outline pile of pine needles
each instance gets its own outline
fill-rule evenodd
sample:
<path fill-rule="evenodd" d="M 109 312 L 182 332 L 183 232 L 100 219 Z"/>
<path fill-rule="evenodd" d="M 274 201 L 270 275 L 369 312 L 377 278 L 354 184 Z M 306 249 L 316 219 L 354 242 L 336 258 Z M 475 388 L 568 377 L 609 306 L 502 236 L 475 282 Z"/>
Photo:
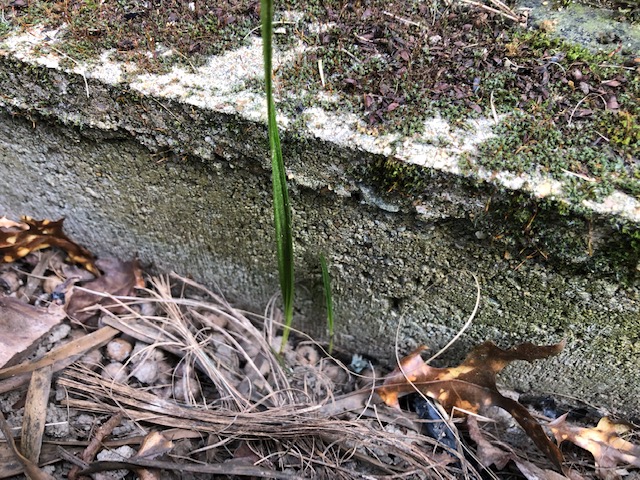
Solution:
<path fill-rule="evenodd" d="M 181 376 L 172 375 L 172 382 L 192 382 L 182 390 L 190 393 L 179 399 L 131 385 L 106 378 L 86 364 L 76 364 L 64 371 L 57 383 L 68 393 L 61 403 L 71 409 L 96 415 L 115 416 L 135 422 L 144 433 L 160 432 L 171 445 L 188 439 L 192 450 L 177 457 L 167 448 L 162 460 L 142 457 L 115 462 L 83 462 L 81 475 L 105 469 L 140 468 L 276 478 L 369 478 L 392 477 L 441 478 L 480 477 L 461 451 L 444 451 L 435 439 L 422 434 L 421 421 L 410 413 L 397 411 L 373 401 L 375 378 L 357 374 L 301 333 L 293 331 L 298 347 L 293 349 L 290 342 L 282 355 L 276 353 L 282 339 L 274 335 L 281 326 L 277 321 L 277 313 L 272 304 L 264 317 L 235 309 L 219 295 L 185 278 L 172 276 L 154 279 L 145 297 L 113 297 L 127 312 L 118 315 L 104 309 L 101 322 L 129 337 L 149 344 L 148 351 L 160 350 L 181 369 Z"/>

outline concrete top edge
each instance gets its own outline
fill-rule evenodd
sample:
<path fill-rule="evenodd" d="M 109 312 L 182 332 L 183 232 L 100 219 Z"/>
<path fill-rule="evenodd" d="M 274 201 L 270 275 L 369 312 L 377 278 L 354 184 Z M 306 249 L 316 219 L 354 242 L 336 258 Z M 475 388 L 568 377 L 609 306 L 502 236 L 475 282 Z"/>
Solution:
<path fill-rule="evenodd" d="M 110 59 L 112 52 L 106 51 L 94 62 L 77 62 L 55 47 L 65 26 L 54 31 L 37 26 L 25 32 L 14 34 L 0 42 L 0 55 L 61 72 L 80 75 L 85 79 L 86 95 L 91 97 L 91 90 L 86 80 L 90 79 L 109 85 L 128 88 L 139 93 L 159 99 L 166 98 L 202 109 L 239 116 L 253 122 L 266 123 L 266 106 L 263 92 L 246 87 L 250 81 L 259 82 L 263 79 L 261 40 L 254 37 L 249 45 L 209 59 L 203 66 L 192 68 L 173 67 L 169 73 L 153 74 L 144 72 L 136 65 L 116 62 Z M 519 173 L 489 170 L 478 165 L 470 172 L 460 166 L 461 155 L 474 153 L 480 143 L 495 136 L 491 128 L 507 116 L 469 120 L 467 129 L 454 128 L 443 118 L 431 118 L 425 122 L 423 133 L 406 138 L 396 134 L 379 135 L 369 129 L 356 115 L 333 112 L 318 106 L 307 108 L 302 112 L 304 134 L 332 143 L 341 148 L 360 150 L 397 159 L 412 164 L 456 175 L 471 177 L 511 190 L 528 192 L 537 198 L 572 203 L 563 181 L 541 172 Z M 640 200 L 618 190 L 599 201 L 581 199 L 579 207 L 601 214 L 614 216 L 629 222 L 640 223 Z M 300 45 L 289 50 L 277 52 L 274 59 L 274 68 L 291 61 L 304 48 Z M 89 119 L 88 123 L 103 129 L 117 129 L 118 125 Z M 291 128 L 292 120 L 279 113 L 279 123 L 282 129 Z M 0 103 L 12 104 L 11 96 L 5 93 Z M 336 100 L 327 96 L 321 99 L 325 105 Z M 580 181 L 589 182 L 595 180 L 581 176 Z M 567 176 L 580 177 L 580 175 L 566 171 Z"/>

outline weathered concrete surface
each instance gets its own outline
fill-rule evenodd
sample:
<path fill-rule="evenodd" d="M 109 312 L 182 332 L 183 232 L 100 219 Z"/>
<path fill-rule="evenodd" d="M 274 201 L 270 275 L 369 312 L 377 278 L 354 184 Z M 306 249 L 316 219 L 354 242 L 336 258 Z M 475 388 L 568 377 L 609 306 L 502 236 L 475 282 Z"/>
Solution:
<path fill-rule="evenodd" d="M 543 176 L 476 170 L 471 178 L 462 174 L 457 157 L 491 134 L 489 121 L 478 121 L 474 134 L 455 131 L 438 119 L 429 125 L 423 138 L 374 137 L 358 131 L 356 120 L 311 109 L 304 112 L 308 131 L 286 132 L 283 144 L 291 182 L 299 282 L 296 325 L 317 336 L 325 332 L 318 267 L 320 253 L 326 254 L 333 277 L 339 345 L 390 363 L 395 360 L 395 338 L 401 354 L 424 342 L 434 349 L 444 345 L 464 323 L 474 307 L 475 287 L 470 272 L 477 273 L 482 289 L 482 303 L 473 327 L 447 356 L 453 362 L 471 345 L 490 338 L 505 346 L 524 341 L 548 343 L 567 337 L 567 348 L 558 358 L 509 368 L 501 379 L 515 389 L 565 394 L 629 413 L 640 410 L 640 322 L 637 244 L 632 244 L 640 213 L 637 199 L 616 192 L 601 203 L 564 204 L 561 183 Z M 35 34 L 6 43 L 0 59 L 0 179 L 0 203 L 7 214 L 57 218 L 66 215 L 69 234 L 99 254 L 136 255 L 159 271 L 174 270 L 221 288 L 231 299 L 261 310 L 278 288 L 271 224 L 270 183 L 262 97 L 238 87 L 246 80 L 260 76 L 258 45 L 226 61 L 215 60 L 196 75 L 181 72 L 159 77 L 129 73 L 125 67 L 110 65 L 63 71 L 54 52 L 34 54 L 33 47 L 42 47 L 42 39 Z M 448 146 L 438 147 L 433 140 L 446 134 Z M 212 82 L 228 65 L 222 85 Z M 396 184 L 393 195 L 386 192 L 390 176 Z"/>
<path fill-rule="evenodd" d="M 609 49 L 611 44 L 620 45 L 636 52 L 640 49 L 640 25 L 638 21 L 634 24 L 618 20 L 620 15 L 615 9 L 595 8 L 588 2 L 577 3 L 573 1 L 557 9 L 557 4 L 543 0 L 518 0 L 517 4 L 519 8 L 528 9 L 531 13 L 529 19 L 534 22 L 546 22 L 553 27 L 552 35 L 569 40 L 585 46 L 594 51 L 601 51 Z M 631 12 L 632 8 L 630 6 L 627 10 L 627 16 L 632 17 Z M 636 4 L 634 8 L 637 14 L 640 7 Z"/>

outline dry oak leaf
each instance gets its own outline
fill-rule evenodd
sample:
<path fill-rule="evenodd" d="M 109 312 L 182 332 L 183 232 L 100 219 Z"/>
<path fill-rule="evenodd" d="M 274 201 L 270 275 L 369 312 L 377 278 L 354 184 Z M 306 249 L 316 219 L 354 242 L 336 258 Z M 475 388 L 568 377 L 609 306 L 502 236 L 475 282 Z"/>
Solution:
<path fill-rule="evenodd" d="M 94 257 L 88 250 L 72 241 L 63 233 L 63 226 L 64 218 L 54 221 L 46 219 L 39 221 L 27 216 L 23 216 L 20 223 L 12 221 L 4 217 L 0 218 L 0 257 L 2 262 L 9 263 L 25 256 L 32 252 L 53 246 L 63 249 L 67 254 L 69 260 L 79 264 L 92 273 L 96 275 L 100 274 L 94 263 Z"/>
<path fill-rule="evenodd" d="M 66 311 L 68 316 L 80 322 L 84 322 L 97 314 L 96 310 L 83 311 L 88 307 L 94 306 L 99 304 L 113 312 L 123 311 L 115 300 L 101 294 L 116 296 L 131 296 L 135 294 L 135 289 L 144 287 L 144 281 L 138 260 L 122 261 L 113 258 L 99 259 L 95 264 L 102 270 L 103 275 L 96 279 L 83 284 L 83 288 L 97 293 L 78 289 L 74 287 L 70 298 L 66 305 Z"/>
<path fill-rule="evenodd" d="M 535 443 L 560 470 L 562 466 L 563 456 L 557 446 L 549 439 L 540 425 L 531 415 L 525 407 L 516 401 L 501 395 L 496 386 L 496 375 L 513 360 L 522 360 L 531 361 L 558 354 L 564 347 L 564 341 L 554 345 L 538 346 L 527 342 L 506 350 L 499 348 L 492 342 L 486 342 L 473 349 L 459 366 L 450 368 L 437 368 L 427 365 L 419 355 L 426 347 L 419 348 L 401 360 L 399 367 L 387 376 L 382 386 L 377 388 L 377 393 L 388 406 L 399 408 L 398 396 L 418 390 L 435 399 L 447 410 L 458 414 L 462 411 L 476 413 L 485 407 L 496 406 L 509 412 Z"/>
<path fill-rule="evenodd" d="M 569 441 L 591 453 L 595 459 L 596 471 L 600 478 L 608 479 L 615 479 L 620 477 L 616 471 L 617 466 L 632 466 L 640 468 L 640 445 L 636 445 L 620 437 L 618 433 L 622 433 L 624 426 L 613 422 L 608 417 L 602 417 L 595 428 L 583 428 L 568 424 L 566 420 L 568 414 L 565 414 L 548 424 L 556 439 L 559 444 L 565 441 Z"/>

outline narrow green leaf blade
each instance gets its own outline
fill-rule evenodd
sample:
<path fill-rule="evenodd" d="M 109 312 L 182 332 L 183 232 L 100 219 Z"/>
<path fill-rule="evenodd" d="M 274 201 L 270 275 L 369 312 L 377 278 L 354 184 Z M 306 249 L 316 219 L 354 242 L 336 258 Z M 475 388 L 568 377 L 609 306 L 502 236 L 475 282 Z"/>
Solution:
<path fill-rule="evenodd" d="M 273 98 L 272 65 L 273 0 L 261 0 L 261 18 L 265 83 L 265 90 L 267 99 L 268 133 L 272 164 L 272 177 L 274 216 L 274 223 L 278 256 L 279 277 L 284 308 L 284 319 L 285 325 L 281 347 L 281 353 L 287 342 L 293 318 L 294 294 L 294 266 L 291 210 L 288 193 L 286 173 L 281 148 L 276 116 L 275 104 Z"/>

